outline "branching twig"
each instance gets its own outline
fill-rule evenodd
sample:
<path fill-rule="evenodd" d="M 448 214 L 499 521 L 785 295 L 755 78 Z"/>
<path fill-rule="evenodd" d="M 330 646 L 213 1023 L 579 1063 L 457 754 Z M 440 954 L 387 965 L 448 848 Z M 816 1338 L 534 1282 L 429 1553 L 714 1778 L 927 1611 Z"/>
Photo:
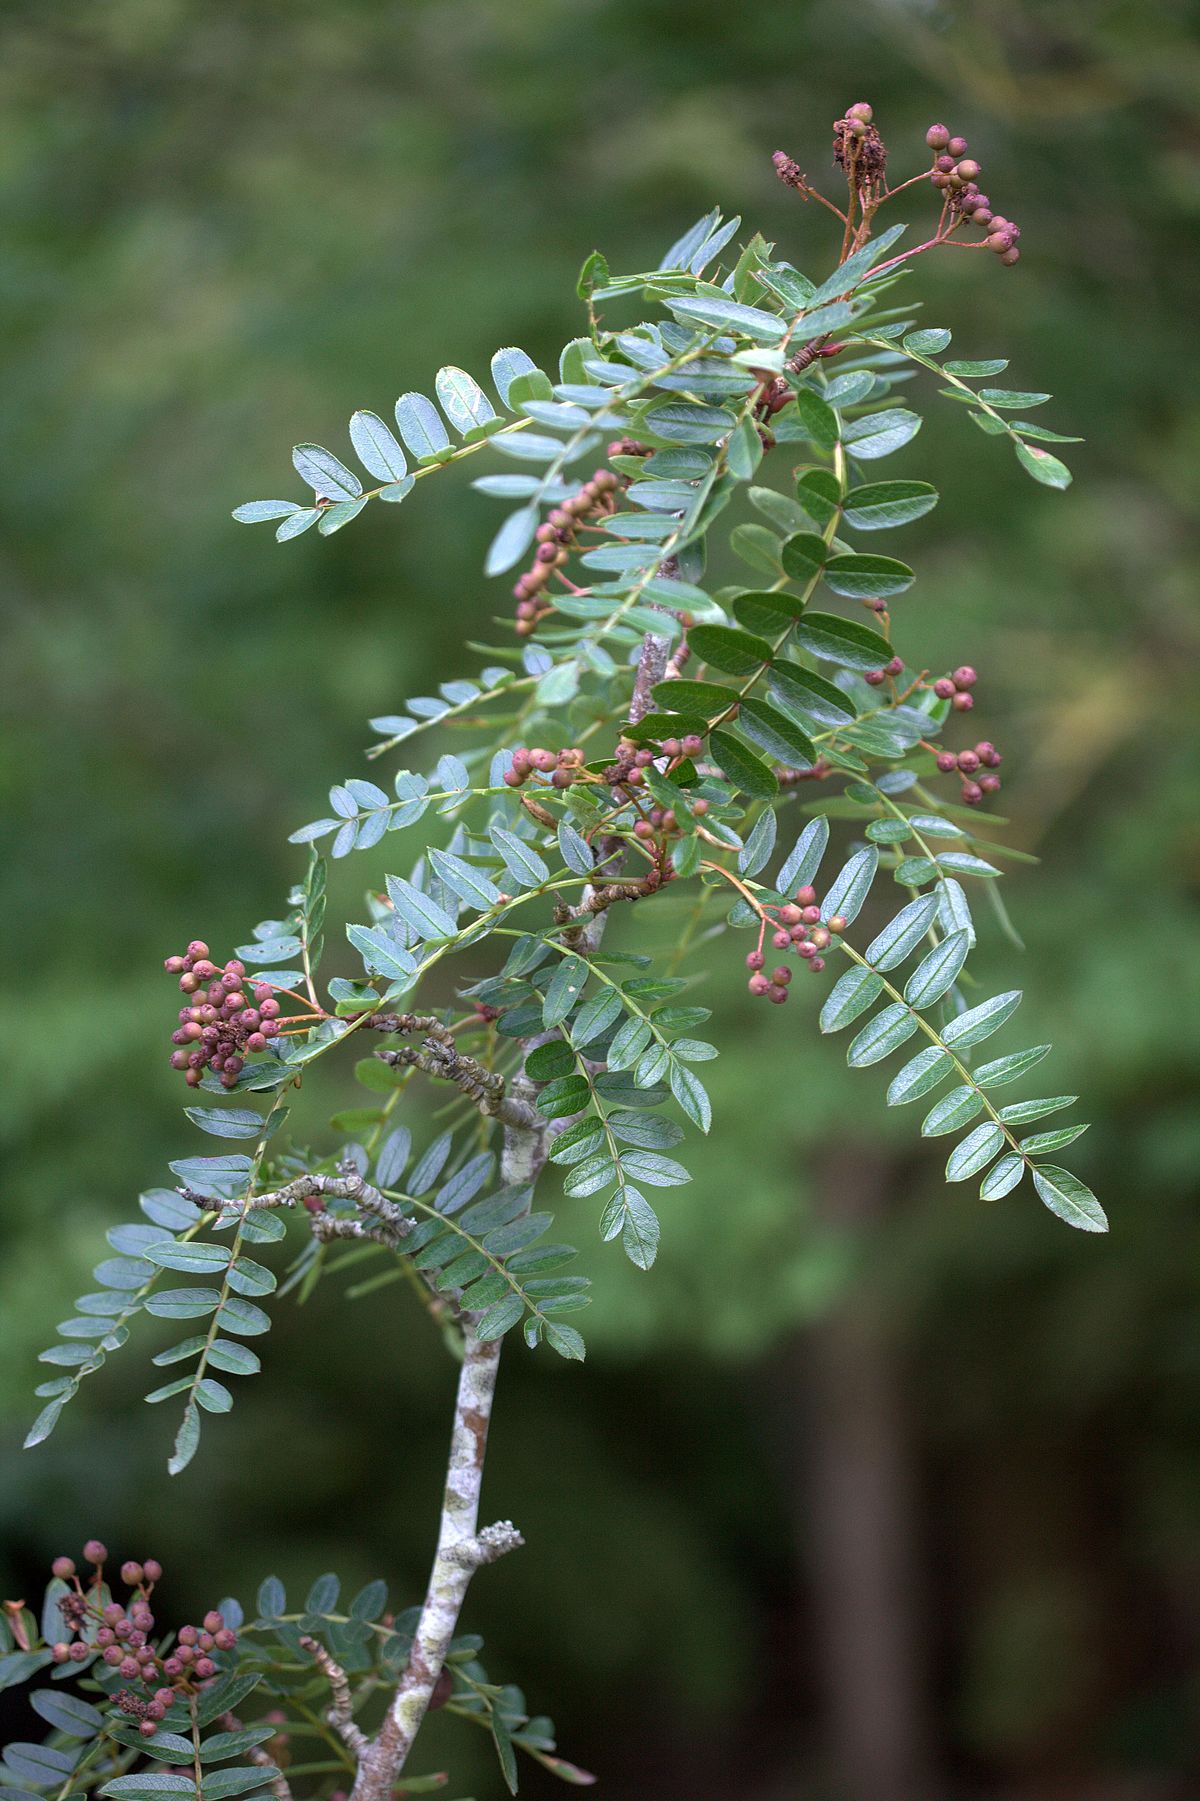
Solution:
<path fill-rule="evenodd" d="M 379 1732 L 360 1754 L 352 1801 L 387 1801 L 406 1761 L 444 1664 L 474 1570 L 522 1544 L 521 1536 L 509 1521 L 478 1531 L 477 1523 L 485 1453 L 500 1356 L 501 1340 L 479 1340 L 471 1330 L 472 1316 L 467 1315 L 462 1367 L 459 1378 L 437 1550 L 410 1655 Z M 521 1074 L 512 1083 L 518 1094 L 520 1123 L 506 1123 L 500 1169 L 505 1182 L 515 1187 L 532 1187 L 546 1159 L 545 1124 L 532 1106 L 533 1085 Z"/>
<path fill-rule="evenodd" d="M 376 1051 L 375 1056 L 387 1064 L 420 1068 L 427 1073 L 451 1081 L 485 1116 L 497 1118 L 505 1125 L 528 1129 L 538 1124 L 538 1117 L 531 1107 L 508 1096 L 504 1078 L 458 1049 L 448 1028 L 433 1015 L 375 1015 L 368 1022 L 373 1029 L 402 1036 L 421 1034 L 421 1045 Z"/>
<path fill-rule="evenodd" d="M 311 1655 L 329 1684 L 332 1695 L 332 1702 L 325 1714 L 326 1719 L 356 1758 L 361 1758 L 368 1745 L 368 1738 L 353 1719 L 353 1698 L 346 1673 L 323 1645 L 310 1635 L 301 1635 L 299 1643 Z"/>

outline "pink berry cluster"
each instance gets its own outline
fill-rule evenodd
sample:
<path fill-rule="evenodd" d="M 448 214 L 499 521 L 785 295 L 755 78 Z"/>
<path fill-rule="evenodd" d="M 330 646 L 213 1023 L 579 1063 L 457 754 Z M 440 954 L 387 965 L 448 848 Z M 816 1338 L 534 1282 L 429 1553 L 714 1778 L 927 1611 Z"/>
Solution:
<path fill-rule="evenodd" d="M 978 188 L 978 179 L 982 172 L 980 164 L 967 155 L 968 143 L 964 137 L 953 135 L 945 124 L 935 124 L 925 133 L 925 141 L 934 154 L 931 180 L 943 193 L 952 211 L 965 220 L 985 230 L 987 247 L 995 252 L 1007 267 L 1017 263 L 1020 254 L 1016 244 L 1021 234 L 1019 226 L 1005 217 L 992 211 L 990 198 Z"/>
<path fill-rule="evenodd" d="M 879 668 L 865 672 L 864 679 L 870 686 L 881 686 L 889 676 L 893 678 L 901 673 L 904 667 L 902 658 L 893 657 L 887 664 Z"/>
<path fill-rule="evenodd" d="M 531 636 L 541 617 L 553 608 L 553 602 L 542 593 L 553 574 L 567 563 L 572 552 L 578 548 L 577 532 L 583 522 L 603 520 L 617 510 L 614 494 L 621 484 L 618 476 L 611 470 L 600 468 L 580 489 L 553 508 L 535 534 L 537 546 L 531 566 L 518 579 L 512 591 L 516 600 L 516 630 L 519 636 Z"/>
<path fill-rule="evenodd" d="M 505 785 L 512 788 L 521 787 L 532 778 L 542 776 L 556 789 L 567 789 L 577 780 L 584 761 L 584 752 L 577 748 L 565 748 L 555 752 L 539 747 L 529 748 L 522 746 L 514 750 L 511 764 L 503 779 Z"/>
<path fill-rule="evenodd" d="M 978 679 L 976 670 L 971 666 L 964 665 L 954 670 L 949 676 L 938 678 L 933 684 L 933 691 L 938 698 L 949 700 L 954 710 L 958 712 L 967 712 L 973 709 L 974 701 L 971 691 Z"/>
<path fill-rule="evenodd" d="M 73 1585 L 58 1603 L 66 1635 L 51 1648 L 55 1664 L 87 1662 L 95 1653 L 125 1681 L 115 1698 L 119 1711 L 138 1721 L 141 1737 L 152 1738 L 176 1697 L 194 1691 L 219 1673 L 213 1653 L 236 1650 L 237 1636 L 215 1609 L 205 1615 L 201 1626 L 184 1625 L 165 1654 L 150 1641 L 156 1620 L 149 1601 L 163 1570 L 157 1560 L 127 1561 L 121 1565 L 120 1579 L 131 1592 L 124 1604 L 109 1598 L 102 1571 L 109 1553 L 101 1541 L 89 1540 L 83 1549 L 83 1561 L 92 1567 L 85 1584 L 70 1557 L 60 1555 L 52 1564 L 52 1576 Z"/>
<path fill-rule="evenodd" d="M 763 946 L 768 927 L 774 926 L 771 942 L 776 951 L 795 952 L 815 975 L 826 967 L 822 953 L 830 945 L 832 938 L 845 930 L 847 921 L 838 914 L 821 924 L 821 911 L 813 887 L 805 885 L 797 889 L 793 900 L 774 907 L 764 906 L 760 913 L 759 946 L 745 957 L 746 967 L 752 972 L 747 984 L 750 994 L 779 1005 L 787 1001 L 792 972 L 785 964 L 775 968 L 769 976 L 763 973 L 766 961 Z"/>
<path fill-rule="evenodd" d="M 184 954 L 166 957 L 164 966 L 168 972 L 179 976 L 179 987 L 190 1000 L 179 1012 L 179 1025 L 172 1035 L 172 1043 L 178 1047 L 170 1056 L 171 1067 L 182 1071 L 189 1087 L 198 1087 L 205 1069 L 211 1067 L 227 1089 L 235 1086 L 247 1053 L 262 1052 L 279 1030 L 280 1005 L 269 984 L 247 982 L 245 964 L 233 957 L 220 968 L 210 959 L 208 944 L 197 939 L 189 944 Z"/>
<path fill-rule="evenodd" d="M 972 749 L 966 749 L 957 753 L 946 751 L 939 753 L 936 758 L 937 768 L 943 773 L 958 772 L 962 777 L 961 799 L 966 805 L 979 805 L 985 797 L 1001 790 L 1001 780 L 993 772 L 1003 759 L 991 741 L 981 741 Z"/>

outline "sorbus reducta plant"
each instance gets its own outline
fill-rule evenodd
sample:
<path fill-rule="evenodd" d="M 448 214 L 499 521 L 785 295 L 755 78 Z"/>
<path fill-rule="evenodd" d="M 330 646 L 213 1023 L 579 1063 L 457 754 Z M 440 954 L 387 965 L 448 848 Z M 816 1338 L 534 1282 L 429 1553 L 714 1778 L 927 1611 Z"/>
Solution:
<path fill-rule="evenodd" d="M 421 1304 L 453 1355 L 457 1391 L 439 1536 L 424 1601 L 393 1620 L 375 1584 L 339 1611 L 336 1579 L 321 1577 L 297 1613 L 268 1578 L 253 1620 L 232 1600 L 218 1606 L 237 1669 L 206 1679 L 175 1650 L 196 1710 L 242 1708 L 256 1675 L 273 1704 L 246 1727 L 252 1777 L 287 1801 L 286 1742 L 305 1733 L 314 1691 L 344 1766 L 306 1785 L 319 1800 L 387 1801 L 405 1776 L 425 1711 L 436 1703 L 490 1730 L 507 1783 L 516 1788 L 515 1746 L 576 1782 L 516 1689 L 489 1684 L 458 1624 L 472 1576 L 522 1543 L 510 1521 L 479 1527 L 483 1468 L 502 1342 L 511 1333 L 579 1361 L 588 1288 L 555 1212 L 650 1268 L 661 1231 L 647 1192 L 688 1182 L 679 1147 L 713 1123 L 701 1067 L 718 1054 L 688 957 L 722 933 L 741 933 L 750 993 L 780 1007 L 817 975 L 820 1031 L 852 1029 L 846 1061 L 866 1069 L 908 1047 L 885 1091 L 888 1106 L 922 1102 L 921 1135 L 953 1140 L 944 1173 L 994 1202 L 1025 1183 L 1060 1220 L 1099 1233 L 1106 1217 L 1084 1181 L 1051 1159 L 1086 1127 L 1041 1125 L 1075 1096 L 1005 1099 L 1000 1090 L 1036 1069 L 1049 1045 L 979 1054 L 1022 999 L 969 986 L 979 894 L 994 895 L 1008 849 L 979 806 L 998 785 L 994 744 L 953 749 L 942 736 L 974 704 L 975 669 L 934 677 L 904 661 L 897 604 L 917 578 L 908 563 L 869 547 L 937 507 L 933 484 L 873 467 L 914 440 L 922 422 L 897 378 L 927 371 L 982 432 L 1010 443 L 1023 469 L 1054 490 L 1071 475 L 1043 445 L 1066 440 L 1024 417 L 1050 396 L 990 386 L 1004 359 L 947 360 L 950 331 L 917 324 L 912 265 L 926 252 L 1016 236 L 981 196 L 966 142 L 934 126 L 919 167 L 899 182 L 870 106 L 858 102 L 835 123 L 840 205 L 780 153 L 780 176 L 838 222 L 819 280 L 715 210 L 682 235 L 654 270 L 619 276 L 594 252 L 578 281 L 587 329 L 564 348 L 555 379 L 513 347 L 492 358 L 495 404 L 467 372 L 452 366 L 396 402 L 395 423 L 358 411 L 349 438 L 374 487 L 321 445 L 292 452 L 312 502 L 254 501 L 235 510 L 240 521 L 275 520 L 279 540 L 335 531 L 467 458 L 500 459 L 473 486 L 510 504 L 485 560 L 490 577 L 525 566 L 512 617 L 472 671 L 372 722 L 379 783 L 355 774 L 330 789 L 328 811 L 291 835 L 309 859 L 285 906 L 219 967 L 199 938 L 169 964 L 185 996 L 174 1055 L 195 1095 L 186 1118 L 219 1145 L 171 1163 L 174 1186 L 148 1190 L 43 1360 L 54 1367 L 29 1444 L 48 1436 L 69 1400 L 144 1317 L 179 1328 L 153 1359 L 170 1373 L 148 1398 L 183 1408 L 169 1468 L 179 1473 L 197 1453 L 204 1419 L 233 1407 L 231 1379 L 254 1376 L 275 1290 L 306 1297 L 321 1280 L 384 1287 Z M 285 1132 L 291 1095 L 323 1059 L 352 1062 L 365 1104 L 337 1114 L 315 1148 L 292 1147 Z M 343 927 L 353 958 L 325 975 L 326 862 L 364 858 L 362 915 Z M 108 1682 L 102 1648 L 60 1634 L 15 1644 L 0 1680 L 23 1680 L 68 1644 L 61 1670 Z M 940 209 L 929 236 L 893 254 L 905 227 L 877 222 L 903 191 Z M 69 1771 L 73 1790 L 133 1796 L 104 1758 Z M 272 1773 L 253 1759 L 265 1742 L 282 1747 Z M 156 1794 L 146 1766 L 133 1772 L 141 1801 Z M 200 1801 L 213 1801 L 199 1759 L 191 1767 Z M 414 766 L 383 770 L 401 744 Z"/>

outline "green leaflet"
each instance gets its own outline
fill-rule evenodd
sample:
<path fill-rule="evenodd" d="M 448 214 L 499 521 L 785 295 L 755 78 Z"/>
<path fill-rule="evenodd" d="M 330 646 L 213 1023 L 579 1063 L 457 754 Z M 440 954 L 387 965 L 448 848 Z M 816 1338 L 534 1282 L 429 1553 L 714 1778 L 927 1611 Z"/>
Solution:
<path fill-rule="evenodd" d="M 827 996 L 820 1013 L 819 1021 L 821 1032 L 828 1033 L 839 1031 L 869 1008 L 884 988 L 882 978 L 869 969 L 854 966 L 842 973 Z"/>
<path fill-rule="evenodd" d="M 927 954 L 913 972 L 905 987 L 905 999 L 911 1006 L 923 1010 L 934 1004 L 953 986 L 965 962 L 969 949 L 969 935 L 964 930 L 951 935 Z"/>
<path fill-rule="evenodd" d="M 1041 1165 L 1033 1170 L 1034 1186 L 1039 1196 L 1047 1207 L 1066 1223 L 1084 1231 L 1099 1233 L 1108 1231 L 1108 1222 L 1102 1207 L 1086 1184 L 1066 1169 L 1052 1165 Z"/>
<path fill-rule="evenodd" d="M 948 1182 L 957 1182 L 977 1174 L 989 1164 L 1005 1142 L 1002 1128 L 991 1121 L 973 1129 L 952 1151 L 946 1165 L 945 1175 Z"/>
<path fill-rule="evenodd" d="M 973 1086 L 961 1085 L 949 1091 L 937 1101 L 922 1123 L 921 1131 L 923 1136 L 942 1135 L 957 1130 L 972 1119 L 982 1108 L 983 1100 Z"/>
<path fill-rule="evenodd" d="M 883 1059 L 913 1035 L 919 1025 L 911 1009 L 901 1003 L 891 1003 L 880 1011 L 857 1035 L 847 1050 L 847 1063 L 855 1068 L 865 1067 Z"/>

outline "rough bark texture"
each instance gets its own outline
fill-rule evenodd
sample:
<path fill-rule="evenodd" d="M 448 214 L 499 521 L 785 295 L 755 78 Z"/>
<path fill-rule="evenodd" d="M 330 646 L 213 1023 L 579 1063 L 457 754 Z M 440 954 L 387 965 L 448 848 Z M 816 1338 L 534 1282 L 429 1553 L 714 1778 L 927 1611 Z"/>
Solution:
<path fill-rule="evenodd" d="M 457 1392 L 437 1547 L 412 1651 L 380 1731 L 360 1760 L 352 1801 L 386 1801 L 404 1766 L 437 1684 L 473 1572 L 523 1542 L 509 1521 L 478 1531 L 479 1506 L 487 1439 L 493 1407 L 502 1340 L 481 1341 L 473 1336 L 468 1319 Z M 504 1182 L 519 1186 L 533 1185 L 545 1161 L 545 1126 L 538 1124 L 505 1126 L 501 1166 Z M 516 1077 L 511 1086 L 514 1099 L 532 1103 L 533 1090 L 524 1077 Z"/>

